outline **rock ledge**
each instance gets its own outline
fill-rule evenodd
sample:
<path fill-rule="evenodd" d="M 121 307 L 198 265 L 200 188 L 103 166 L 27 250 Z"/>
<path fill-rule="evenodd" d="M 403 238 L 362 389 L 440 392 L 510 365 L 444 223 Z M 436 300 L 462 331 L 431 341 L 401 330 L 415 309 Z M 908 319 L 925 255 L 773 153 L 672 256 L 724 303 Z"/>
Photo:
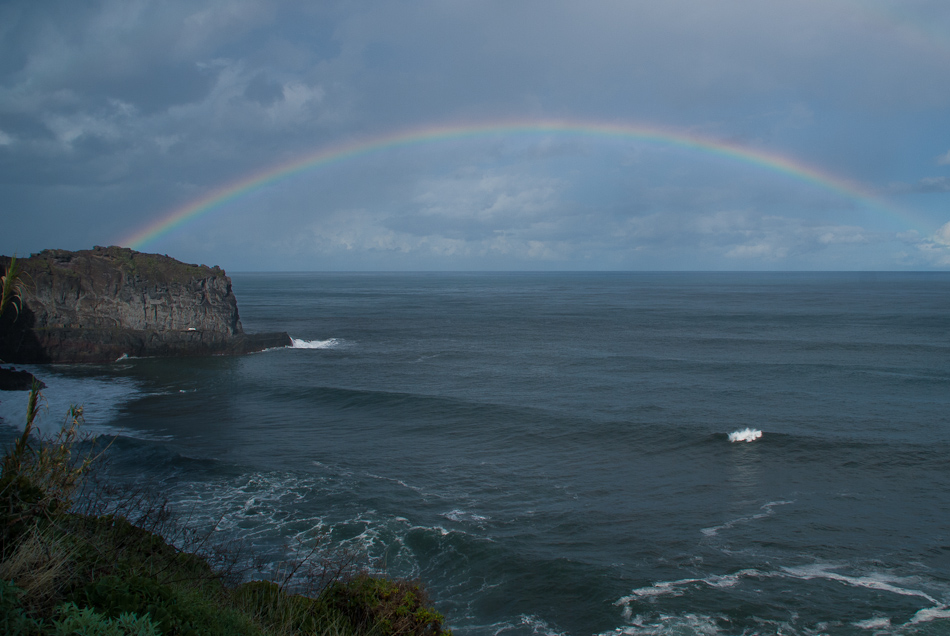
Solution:
<path fill-rule="evenodd" d="M 222 268 L 183 263 L 167 256 L 148 254 L 121 247 L 97 247 L 83 251 L 48 250 L 19 261 L 23 269 L 22 306 L 18 316 L 12 309 L 0 317 L 0 360 L 10 363 L 111 362 L 123 356 L 194 356 L 218 354 L 240 354 L 292 344 L 287 333 L 244 334 L 230 280 Z M 0 269 L 5 270 L 11 259 L 0 255 Z"/>

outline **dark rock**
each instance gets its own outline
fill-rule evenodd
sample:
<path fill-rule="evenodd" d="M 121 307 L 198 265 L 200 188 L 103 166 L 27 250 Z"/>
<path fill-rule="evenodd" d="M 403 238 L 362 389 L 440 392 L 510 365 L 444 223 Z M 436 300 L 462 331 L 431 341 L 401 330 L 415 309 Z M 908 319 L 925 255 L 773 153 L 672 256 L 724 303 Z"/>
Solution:
<path fill-rule="evenodd" d="M 186 264 L 166 256 L 142 253 L 120 247 L 97 248 L 82 251 L 48 250 L 19 261 L 23 271 L 20 312 L 6 311 L 0 319 L 0 360 L 18 363 L 73 362 L 111 362 L 123 356 L 190 356 L 216 354 L 238 354 L 291 344 L 288 334 L 244 334 L 230 280 L 221 268 Z M 0 256 L 0 266 L 5 270 L 11 259 Z"/>
<path fill-rule="evenodd" d="M 0 391 L 23 391 L 30 390 L 34 382 L 37 382 L 41 388 L 45 388 L 45 384 L 38 380 L 29 372 L 22 370 L 17 370 L 13 367 L 9 368 L 0 367 Z"/>

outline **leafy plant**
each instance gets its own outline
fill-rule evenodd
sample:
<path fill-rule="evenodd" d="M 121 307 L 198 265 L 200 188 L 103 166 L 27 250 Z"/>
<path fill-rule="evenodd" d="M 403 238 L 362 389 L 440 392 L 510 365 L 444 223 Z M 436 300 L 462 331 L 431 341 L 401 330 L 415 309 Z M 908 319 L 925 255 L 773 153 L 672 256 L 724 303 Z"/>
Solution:
<path fill-rule="evenodd" d="M 62 426 L 54 436 L 39 435 L 36 423 L 41 401 L 40 386 L 35 381 L 29 394 L 26 423 L 22 433 L 0 463 L 0 542 L 0 551 L 6 556 L 18 536 L 28 529 L 38 519 L 50 519 L 51 515 L 68 510 L 84 475 L 92 463 L 102 454 L 91 451 L 77 456 L 75 450 L 83 440 L 80 433 L 83 416 L 81 407 L 71 407 Z"/>
<path fill-rule="evenodd" d="M 73 603 L 66 603 L 59 607 L 59 620 L 53 620 L 53 636 L 163 636 L 156 624 L 147 616 L 139 616 L 128 612 L 120 614 L 117 618 L 110 618 L 89 608 L 81 609 Z"/>
<path fill-rule="evenodd" d="M 329 607 L 320 600 L 297 594 L 288 593 L 277 584 L 269 581 L 251 581 L 238 586 L 232 595 L 232 603 L 242 611 L 255 619 L 268 633 L 277 636 L 304 634 L 308 635 L 347 636 L 357 633 L 346 616 L 334 608 Z"/>
<path fill-rule="evenodd" d="M 10 306 L 12 305 L 18 317 L 20 309 L 20 293 L 23 274 L 21 266 L 15 254 L 11 258 L 10 263 L 1 277 L 0 275 L 0 316 Z"/>
<path fill-rule="evenodd" d="M 9 636 L 29 636 L 40 633 L 41 623 L 29 617 L 21 606 L 21 601 L 26 592 L 7 580 L 0 579 L 0 632 Z"/>
<path fill-rule="evenodd" d="M 94 608 L 108 616 L 119 616 L 125 613 L 149 614 L 162 628 L 166 633 L 182 621 L 170 609 L 175 603 L 174 594 L 172 590 L 152 579 L 138 576 L 123 578 L 116 576 L 106 576 L 88 585 L 78 597 L 82 604 Z"/>
<path fill-rule="evenodd" d="M 325 602 L 345 614 L 356 628 L 362 631 L 371 630 L 384 634 L 403 636 L 451 636 L 451 631 L 443 627 L 444 617 L 429 607 L 426 593 L 418 583 L 404 580 L 392 580 L 363 574 L 345 583 L 337 582 L 327 589 Z"/>
<path fill-rule="evenodd" d="M 110 617 L 118 618 L 127 613 L 150 616 L 165 636 L 238 636 L 242 634 L 250 635 L 259 633 L 251 623 L 232 610 L 220 606 L 214 597 L 161 583 L 154 579 L 141 576 L 106 576 L 88 585 L 78 596 L 81 602 Z"/>

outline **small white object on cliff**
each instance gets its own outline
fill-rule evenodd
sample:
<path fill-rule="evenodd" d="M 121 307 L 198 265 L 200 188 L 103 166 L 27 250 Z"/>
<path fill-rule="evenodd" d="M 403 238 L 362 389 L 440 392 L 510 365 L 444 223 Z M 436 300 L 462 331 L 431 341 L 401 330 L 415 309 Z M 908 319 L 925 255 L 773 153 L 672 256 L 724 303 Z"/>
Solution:
<path fill-rule="evenodd" d="M 742 430 L 733 432 L 728 435 L 729 441 L 734 443 L 737 442 L 752 442 L 764 436 L 761 430 L 749 428 L 746 428 Z"/>

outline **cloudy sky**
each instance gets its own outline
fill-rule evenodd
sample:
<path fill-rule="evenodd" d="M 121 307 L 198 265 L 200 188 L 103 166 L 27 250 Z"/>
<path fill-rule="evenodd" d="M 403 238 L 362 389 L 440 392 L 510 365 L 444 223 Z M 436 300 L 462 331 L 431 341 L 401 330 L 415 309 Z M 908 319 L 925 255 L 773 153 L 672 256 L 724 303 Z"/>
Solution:
<path fill-rule="evenodd" d="M 131 0 L 96 2 L 6 0 L 0 8 L 0 254 L 121 244 L 234 270 L 458 270 L 481 269 L 759 270 L 950 269 L 950 3 L 945 0 L 583 0 L 415 0 L 411 1 Z M 147 229 L 188 208 L 190 218 L 163 233 Z M 216 197 L 268 173 L 273 177 L 223 200 Z M 324 155 L 330 158 L 284 175 L 279 168 Z M 424 137 L 435 129 L 458 133 Z"/>

